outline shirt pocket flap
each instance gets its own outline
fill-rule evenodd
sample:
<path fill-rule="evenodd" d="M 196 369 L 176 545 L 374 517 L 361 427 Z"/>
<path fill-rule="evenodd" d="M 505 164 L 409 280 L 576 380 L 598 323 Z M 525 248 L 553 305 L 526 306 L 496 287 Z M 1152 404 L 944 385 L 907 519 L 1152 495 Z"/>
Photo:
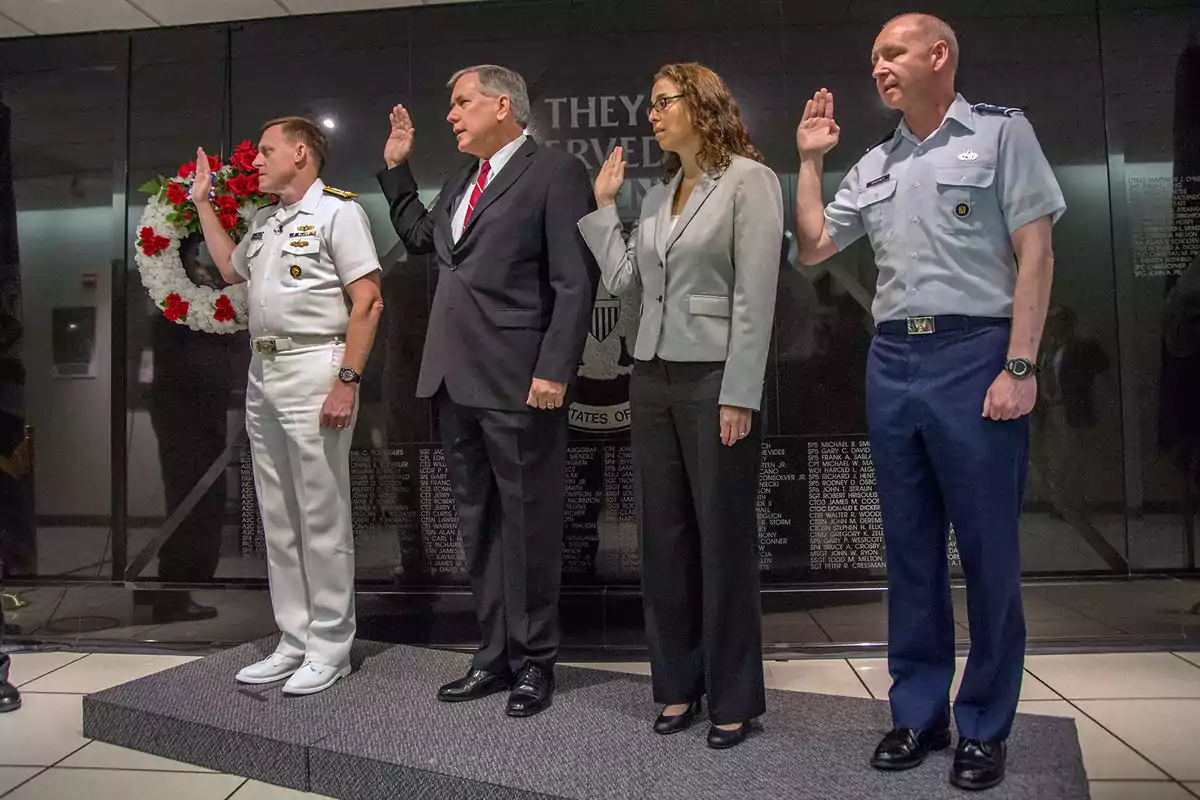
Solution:
<path fill-rule="evenodd" d="M 958 166 L 938 167 L 937 172 L 937 184 L 947 186 L 966 186 L 984 188 L 991 186 L 994 180 L 995 170 L 994 166 L 975 166 Z"/>
<path fill-rule="evenodd" d="M 729 296 L 694 294 L 688 296 L 688 307 L 691 314 L 698 315 L 731 318 L 731 304 Z"/>
<path fill-rule="evenodd" d="M 856 204 L 857 208 L 861 209 L 888 198 L 894 195 L 897 185 L 897 180 L 891 179 L 877 185 L 868 187 L 860 191 L 856 199 Z"/>
<path fill-rule="evenodd" d="M 547 316 L 542 310 L 532 309 L 498 308 L 496 312 L 496 323 L 499 328 L 531 328 L 542 329 L 546 327 Z"/>

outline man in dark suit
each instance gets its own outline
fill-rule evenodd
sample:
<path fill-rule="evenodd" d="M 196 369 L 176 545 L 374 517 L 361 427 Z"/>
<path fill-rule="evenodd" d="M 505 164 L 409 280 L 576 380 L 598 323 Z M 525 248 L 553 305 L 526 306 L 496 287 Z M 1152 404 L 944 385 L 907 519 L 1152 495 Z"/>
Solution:
<path fill-rule="evenodd" d="M 558 608 L 563 528 L 564 461 L 567 432 L 566 389 L 576 373 L 589 328 L 599 271 L 578 232 L 577 221 L 595 209 L 589 177 L 582 163 L 564 151 L 539 147 L 523 133 L 531 112 L 525 83 L 519 74 L 500 66 L 482 65 L 461 70 L 450 79 L 451 107 L 447 116 L 461 152 L 474 157 L 446 182 L 431 211 L 422 207 L 415 178 L 407 163 L 413 147 L 413 125 L 403 105 L 394 107 L 380 184 L 389 201 L 393 225 L 411 254 L 436 252 L 439 270 L 416 395 L 435 401 L 483 641 L 465 677 L 441 687 L 438 698 L 448 702 L 472 700 L 512 687 L 506 711 L 511 716 L 531 716 L 550 706 L 554 685 L 553 670 L 560 638 Z"/>

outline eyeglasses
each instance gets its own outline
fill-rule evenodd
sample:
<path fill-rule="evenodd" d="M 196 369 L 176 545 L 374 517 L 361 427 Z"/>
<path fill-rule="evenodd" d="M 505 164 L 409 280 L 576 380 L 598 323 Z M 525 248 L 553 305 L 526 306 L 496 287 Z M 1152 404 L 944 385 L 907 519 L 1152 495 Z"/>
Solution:
<path fill-rule="evenodd" d="M 653 113 L 663 114 L 672 102 L 683 97 L 683 94 L 675 94 L 677 95 L 663 96 L 654 101 L 649 107 L 647 111 L 648 116 Z"/>

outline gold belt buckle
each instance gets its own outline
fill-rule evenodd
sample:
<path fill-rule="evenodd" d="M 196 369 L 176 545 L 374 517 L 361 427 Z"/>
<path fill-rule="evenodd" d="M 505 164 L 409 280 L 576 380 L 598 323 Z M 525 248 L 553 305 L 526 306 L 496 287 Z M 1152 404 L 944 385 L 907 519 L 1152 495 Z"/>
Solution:
<path fill-rule="evenodd" d="M 272 338 L 260 338 L 255 341 L 255 349 L 261 354 L 268 354 L 277 352 L 276 340 Z"/>
<path fill-rule="evenodd" d="M 935 327 L 934 318 L 930 316 L 925 316 L 921 317 L 907 317 L 907 331 L 909 335 L 920 335 L 931 334 L 935 332 Z"/>

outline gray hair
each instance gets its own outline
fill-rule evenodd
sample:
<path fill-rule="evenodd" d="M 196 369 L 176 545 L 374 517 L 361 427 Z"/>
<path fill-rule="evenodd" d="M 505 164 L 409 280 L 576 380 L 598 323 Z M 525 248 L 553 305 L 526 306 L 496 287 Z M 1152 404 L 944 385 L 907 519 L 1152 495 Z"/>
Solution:
<path fill-rule="evenodd" d="M 926 38 L 933 43 L 944 41 L 947 46 L 950 67 L 955 70 L 959 63 L 959 46 L 955 32 L 947 22 L 935 16 L 921 13 L 905 13 L 892 18 L 887 24 L 903 19 L 911 19 Z"/>
<path fill-rule="evenodd" d="M 531 118 L 531 107 L 526 84 L 522 76 L 514 70 L 495 65 L 477 65 L 458 70 L 452 75 L 447 84 L 447 88 L 452 88 L 463 76 L 473 73 L 477 76 L 479 89 L 485 96 L 495 98 L 506 94 L 510 99 L 514 121 L 524 128 Z"/>

